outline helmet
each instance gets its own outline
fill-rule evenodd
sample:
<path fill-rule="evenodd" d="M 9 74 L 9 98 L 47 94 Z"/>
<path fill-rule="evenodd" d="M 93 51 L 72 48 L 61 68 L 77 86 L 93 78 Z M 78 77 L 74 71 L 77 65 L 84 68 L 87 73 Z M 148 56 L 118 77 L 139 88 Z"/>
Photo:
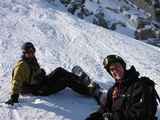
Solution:
<path fill-rule="evenodd" d="M 124 60 L 119 56 L 115 55 L 107 55 L 109 56 L 105 57 L 103 63 L 104 67 L 107 71 L 108 72 L 110 73 L 109 69 L 110 65 L 117 63 L 119 63 L 124 67 L 122 68 L 126 69 L 126 64 Z"/>
<path fill-rule="evenodd" d="M 26 52 L 30 49 L 34 50 L 32 51 L 35 52 L 36 50 L 34 46 L 31 42 L 26 42 L 22 45 L 21 49 Z"/>

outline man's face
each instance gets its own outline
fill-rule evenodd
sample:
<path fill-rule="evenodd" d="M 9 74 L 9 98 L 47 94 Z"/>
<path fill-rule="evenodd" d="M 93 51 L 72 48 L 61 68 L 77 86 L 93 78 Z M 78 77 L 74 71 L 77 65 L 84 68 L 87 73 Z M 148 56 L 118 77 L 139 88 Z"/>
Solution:
<path fill-rule="evenodd" d="M 35 53 L 33 49 L 32 48 L 28 50 L 23 52 L 25 56 L 25 58 L 31 59 L 32 58 L 35 56 Z"/>
<path fill-rule="evenodd" d="M 125 71 L 123 67 L 120 63 L 116 63 L 112 65 L 110 65 L 109 69 L 112 76 L 117 82 L 121 82 L 122 81 L 124 77 Z"/>

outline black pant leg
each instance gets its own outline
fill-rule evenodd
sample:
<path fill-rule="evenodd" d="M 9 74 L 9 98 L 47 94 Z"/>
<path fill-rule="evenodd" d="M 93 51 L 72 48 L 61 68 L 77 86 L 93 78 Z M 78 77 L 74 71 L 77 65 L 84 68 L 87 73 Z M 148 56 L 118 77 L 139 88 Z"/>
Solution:
<path fill-rule="evenodd" d="M 86 84 L 82 81 L 84 80 L 81 80 L 79 76 L 76 75 L 71 72 L 68 71 L 63 68 L 59 67 L 60 68 L 55 69 L 55 71 L 53 71 L 48 77 L 50 83 L 50 79 L 51 80 L 53 81 L 53 85 L 56 80 L 57 82 L 57 86 L 64 86 L 62 85 L 58 85 L 61 84 L 65 84 L 65 88 L 66 86 L 69 87 L 76 92 L 83 95 L 90 96 L 89 89 L 87 85 L 84 85 Z M 62 82 L 59 82 L 60 81 Z"/>
<path fill-rule="evenodd" d="M 89 96 L 91 96 L 89 89 L 90 88 L 81 82 L 79 81 L 81 81 L 78 77 L 77 80 L 70 80 L 68 83 L 68 87 L 69 87 L 74 91 L 82 95 Z"/>
<path fill-rule="evenodd" d="M 48 95 L 56 93 L 66 88 L 67 87 L 69 87 L 76 92 L 83 95 L 87 96 L 91 96 L 90 94 L 89 87 L 83 82 L 84 81 L 80 79 L 80 77 L 68 71 L 63 68 L 59 67 L 60 68 L 57 68 L 52 72 L 48 75 L 47 74 L 46 79 L 44 83 L 40 89 L 41 93 L 41 95 Z"/>
<path fill-rule="evenodd" d="M 38 92 L 39 92 L 39 95 L 44 95 L 44 96 L 53 94 L 58 92 L 66 88 L 67 84 L 65 79 L 64 78 L 64 70 L 61 68 L 56 68 L 56 69 L 46 76 L 45 81 L 44 80 L 41 86 L 41 87 Z"/>
<path fill-rule="evenodd" d="M 73 90 L 74 91 L 82 95 L 89 96 L 91 96 L 90 93 L 88 85 L 83 81 L 85 80 L 83 80 L 78 76 L 70 72 L 69 71 L 66 78 L 68 79 L 66 79 L 67 83 L 67 86 Z"/>

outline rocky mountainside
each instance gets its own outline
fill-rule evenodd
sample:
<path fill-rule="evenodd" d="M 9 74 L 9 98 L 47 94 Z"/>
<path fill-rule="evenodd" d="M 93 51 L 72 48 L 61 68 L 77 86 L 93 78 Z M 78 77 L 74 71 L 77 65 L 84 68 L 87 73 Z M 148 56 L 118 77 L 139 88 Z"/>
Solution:
<path fill-rule="evenodd" d="M 129 0 L 134 4 L 135 4 L 140 8 L 151 14 L 151 18 L 154 20 L 160 21 L 160 1 L 158 0 Z"/>
<path fill-rule="evenodd" d="M 56 6 L 61 6 L 63 9 L 80 18 L 92 23 L 103 27 L 129 36 L 133 38 L 135 38 L 139 40 L 143 40 L 147 42 L 156 45 L 156 41 L 160 39 L 160 1 L 156 0 L 150 1 L 152 0 L 100 0 L 48 0 L 49 2 L 58 5 Z M 152 42 L 148 42 L 149 41 L 154 41 Z"/>

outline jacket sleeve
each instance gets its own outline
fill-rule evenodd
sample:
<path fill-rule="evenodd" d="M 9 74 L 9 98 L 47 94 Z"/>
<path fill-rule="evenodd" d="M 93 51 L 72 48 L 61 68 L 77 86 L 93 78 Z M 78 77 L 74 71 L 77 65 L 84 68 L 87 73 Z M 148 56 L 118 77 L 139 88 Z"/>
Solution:
<path fill-rule="evenodd" d="M 26 67 L 22 61 L 21 63 L 19 63 L 15 66 L 12 77 L 12 95 L 15 94 L 19 94 L 22 86 L 24 82 L 24 81 L 28 79 Z"/>

